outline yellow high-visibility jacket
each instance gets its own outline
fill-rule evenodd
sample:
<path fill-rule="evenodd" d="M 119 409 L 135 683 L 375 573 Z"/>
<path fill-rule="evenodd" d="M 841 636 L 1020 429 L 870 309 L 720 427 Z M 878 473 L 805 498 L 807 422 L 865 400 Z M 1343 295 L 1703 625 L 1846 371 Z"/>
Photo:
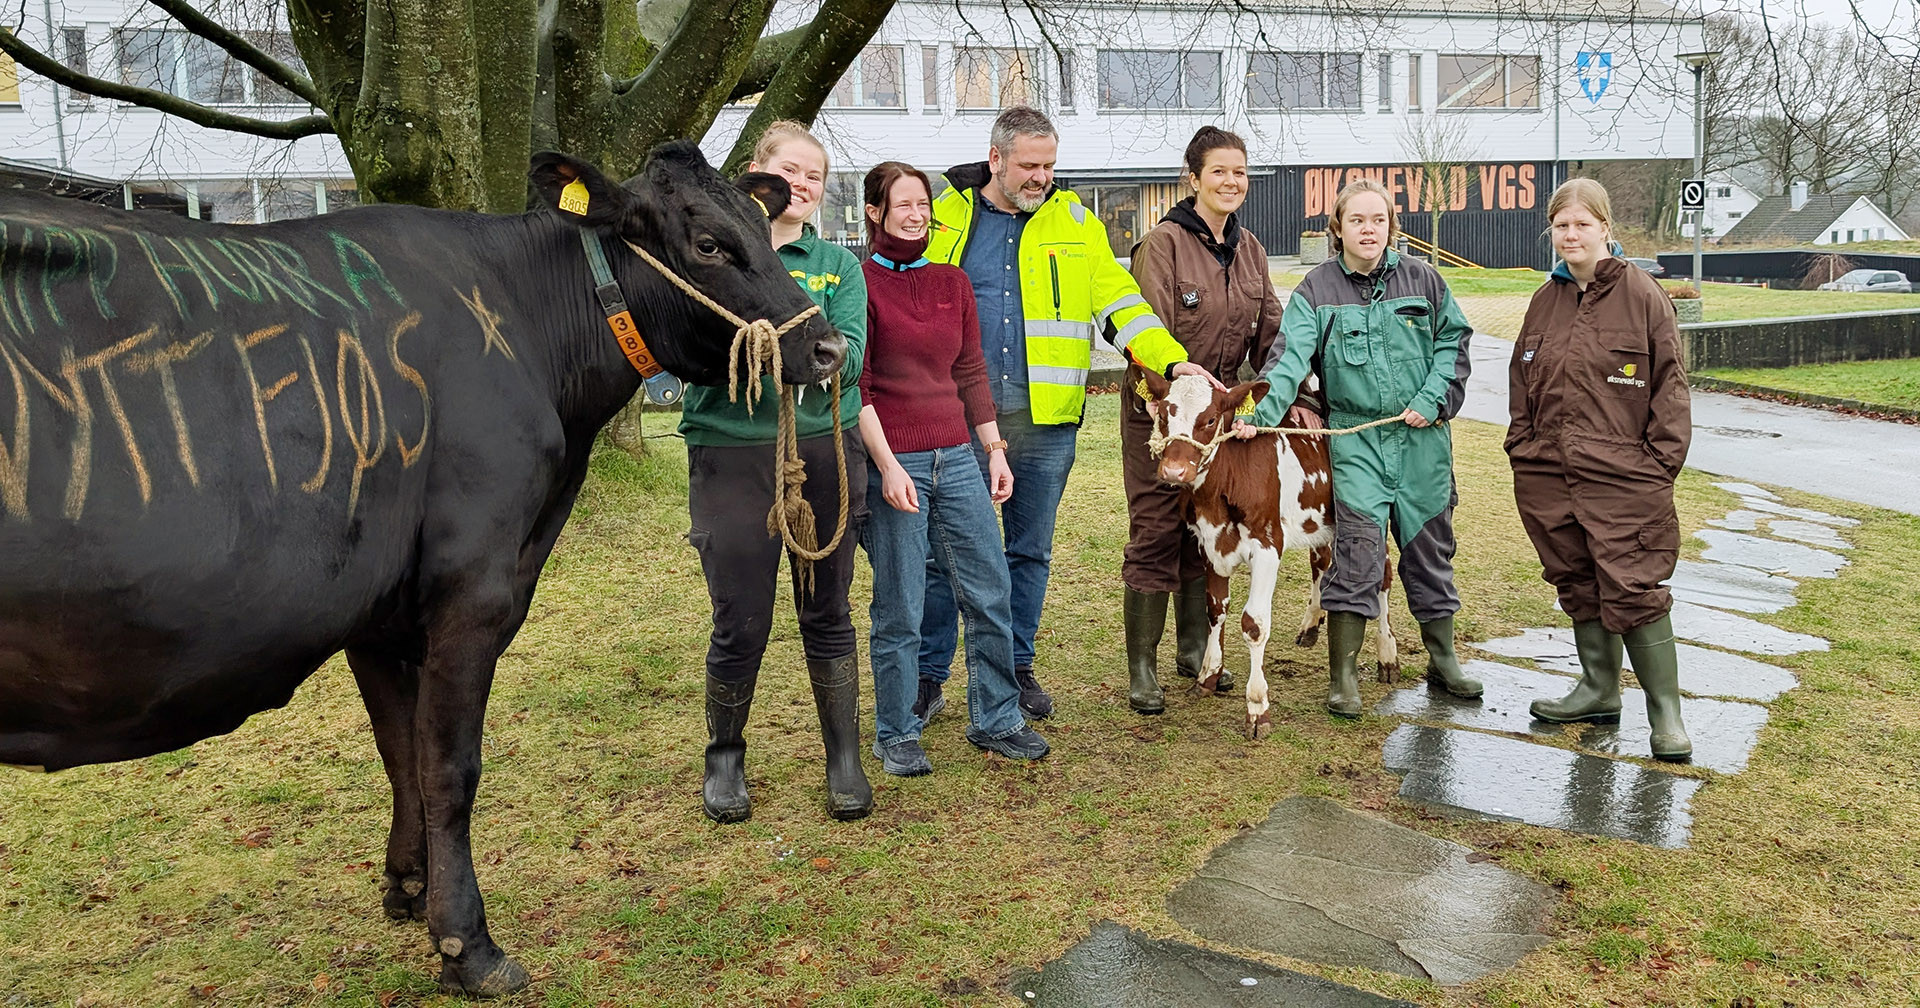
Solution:
<path fill-rule="evenodd" d="M 1081 419 L 1094 339 L 1098 335 L 1145 367 L 1161 373 L 1188 356 L 1145 301 L 1134 278 L 1115 260 L 1105 227 L 1072 192 L 1056 187 L 1023 227 L 1019 247 L 1019 264 L 1030 411 L 1035 424 L 1074 423 Z M 979 187 L 990 177 L 985 162 L 956 167 L 946 174 L 951 187 L 935 201 L 927 256 L 931 261 L 959 265 L 973 220 Z"/>

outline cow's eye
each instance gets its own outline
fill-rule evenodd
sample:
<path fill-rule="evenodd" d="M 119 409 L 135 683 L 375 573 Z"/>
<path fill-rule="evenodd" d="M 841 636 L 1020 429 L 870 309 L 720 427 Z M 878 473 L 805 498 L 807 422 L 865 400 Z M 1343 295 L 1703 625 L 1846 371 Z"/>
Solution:
<path fill-rule="evenodd" d="M 695 250 L 702 256 L 708 258 L 719 258 L 721 254 L 721 249 L 718 243 L 710 237 L 703 235 L 695 241 Z"/>

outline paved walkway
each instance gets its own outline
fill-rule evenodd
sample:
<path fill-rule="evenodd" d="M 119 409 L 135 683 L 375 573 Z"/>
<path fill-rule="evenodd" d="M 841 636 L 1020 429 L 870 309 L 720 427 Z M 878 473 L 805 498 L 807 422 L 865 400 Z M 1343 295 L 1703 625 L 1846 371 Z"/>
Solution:
<path fill-rule="evenodd" d="M 1697 390 L 1692 392 L 1694 435 L 1687 465 L 1701 471 L 1755 483 L 1782 486 L 1913 514 L 1920 514 L 1920 427 Z M 1508 423 L 1507 374 L 1513 342 L 1478 334 L 1472 344 L 1473 371 L 1462 416 L 1503 426 Z"/>

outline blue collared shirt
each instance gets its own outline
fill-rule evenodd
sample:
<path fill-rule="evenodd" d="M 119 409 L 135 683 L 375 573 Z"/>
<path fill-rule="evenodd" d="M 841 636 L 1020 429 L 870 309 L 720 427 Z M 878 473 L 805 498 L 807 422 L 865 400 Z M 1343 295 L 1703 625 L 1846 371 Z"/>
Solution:
<path fill-rule="evenodd" d="M 969 278 L 975 294 L 982 346 L 992 397 L 998 412 L 1026 411 L 1029 406 L 1019 263 L 1019 241 L 1029 213 L 1008 214 L 993 205 L 982 192 L 976 194 L 974 219 L 960 263 Z"/>

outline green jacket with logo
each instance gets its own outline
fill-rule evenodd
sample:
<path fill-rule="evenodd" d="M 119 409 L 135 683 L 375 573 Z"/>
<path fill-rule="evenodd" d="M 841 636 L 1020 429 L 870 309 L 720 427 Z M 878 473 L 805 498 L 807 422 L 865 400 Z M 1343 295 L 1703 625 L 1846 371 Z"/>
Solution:
<path fill-rule="evenodd" d="M 1104 335 L 1115 348 L 1161 374 L 1188 356 L 1145 301 L 1135 280 L 1115 259 L 1104 224 L 1086 209 L 1072 192 L 1056 187 L 1023 227 L 1019 246 L 1020 276 L 1030 410 L 1036 424 L 1075 423 L 1081 419 L 1095 335 Z M 982 185 L 991 177 L 985 162 L 951 168 L 946 177 L 951 187 L 933 203 L 934 220 L 926 256 L 934 262 L 960 265 Z"/>
<path fill-rule="evenodd" d="M 1329 428 L 1351 427 L 1413 409 L 1432 422 L 1455 416 L 1464 400 L 1471 328 L 1439 273 L 1426 263 L 1403 259 L 1390 248 L 1373 274 L 1351 274 L 1338 256 L 1314 268 L 1294 291 L 1281 317 L 1282 342 L 1264 372 L 1273 389 L 1294 390 L 1310 371 L 1320 376 Z M 1389 508 L 1399 509 L 1397 524 L 1408 540 L 1450 504 L 1453 491 L 1450 432 L 1439 423 L 1421 429 L 1398 423 L 1331 438 L 1335 500 L 1371 516 L 1385 530 Z M 1256 408 L 1255 424 L 1278 427 L 1292 396 L 1268 394 Z"/>
<path fill-rule="evenodd" d="M 801 237 L 777 250 L 793 277 L 821 309 L 827 320 L 847 341 L 846 359 L 841 370 L 840 428 L 856 427 L 862 404 L 858 384 L 865 353 L 867 316 L 867 288 L 858 259 L 849 250 L 821 239 L 811 224 L 804 225 Z M 687 386 L 679 429 L 691 445 L 724 446 L 771 444 L 776 440 L 779 389 L 772 375 L 761 377 L 762 393 L 749 416 L 744 388 L 732 403 L 724 386 Z M 810 385 L 796 408 L 796 433 L 802 439 L 825 436 L 834 430 L 830 392 Z"/>

